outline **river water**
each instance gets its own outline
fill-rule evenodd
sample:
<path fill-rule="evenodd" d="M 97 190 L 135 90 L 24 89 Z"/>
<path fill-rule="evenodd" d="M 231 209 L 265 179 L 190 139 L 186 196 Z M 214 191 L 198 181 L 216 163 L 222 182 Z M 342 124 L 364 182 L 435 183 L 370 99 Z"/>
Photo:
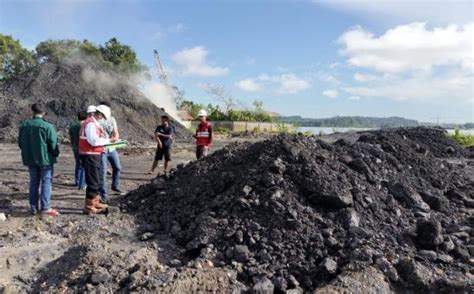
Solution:
<path fill-rule="evenodd" d="M 310 132 L 317 135 L 320 134 L 330 134 L 340 132 L 338 133 L 349 132 L 355 132 L 369 130 L 374 129 L 372 128 L 342 128 L 320 127 L 300 127 L 299 126 L 298 131 L 303 132 Z M 462 134 L 467 134 L 474 135 L 474 129 L 469 129 L 465 130 L 460 130 Z M 453 129 L 447 129 L 448 133 L 453 134 L 455 130 Z"/>

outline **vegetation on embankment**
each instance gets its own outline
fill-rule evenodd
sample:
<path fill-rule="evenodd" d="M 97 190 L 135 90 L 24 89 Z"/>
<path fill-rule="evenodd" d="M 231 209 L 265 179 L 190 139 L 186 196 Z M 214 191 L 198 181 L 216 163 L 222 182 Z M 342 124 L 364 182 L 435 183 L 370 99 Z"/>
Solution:
<path fill-rule="evenodd" d="M 458 129 L 457 128 L 453 134 L 449 136 L 456 141 L 459 144 L 466 147 L 473 146 L 474 146 L 474 135 L 468 134 L 464 134 Z"/>
<path fill-rule="evenodd" d="M 253 103 L 253 108 L 243 109 L 231 108 L 227 109 L 223 109 L 218 105 L 208 104 L 207 106 L 202 104 L 187 100 L 183 100 L 179 106 L 178 104 L 179 109 L 187 111 L 193 118 L 198 119 L 198 113 L 201 109 L 205 109 L 208 114 L 208 119 L 212 121 L 229 121 L 252 122 L 272 122 L 273 118 L 263 109 L 263 103 L 257 99 Z"/>

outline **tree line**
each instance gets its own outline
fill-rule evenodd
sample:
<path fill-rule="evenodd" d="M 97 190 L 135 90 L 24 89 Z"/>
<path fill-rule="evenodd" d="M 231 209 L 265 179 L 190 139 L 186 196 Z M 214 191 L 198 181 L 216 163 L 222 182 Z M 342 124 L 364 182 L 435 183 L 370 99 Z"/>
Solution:
<path fill-rule="evenodd" d="M 249 109 L 234 109 L 236 108 L 223 109 L 218 105 L 208 104 L 207 106 L 202 104 L 197 103 L 189 100 L 183 100 L 179 106 L 178 104 L 178 108 L 187 112 L 195 119 L 198 117 L 199 110 L 204 109 L 208 112 L 208 118 L 212 121 L 232 121 L 255 122 L 272 122 L 273 118 L 268 113 L 264 111 L 262 101 L 256 99 L 253 103 L 253 108 Z"/>
<path fill-rule="evenodd" d="M 137 58 L 135 51 L 129 46 L 120 42 L 116 37 L 112 38 L 103 44 L 98 45 L 87 40 L 82 41 L 69 39 L 59 40 L 49 40 L 41 42 L 36 46 L 34 50 L 29 50 L 23 47 L 19 40 L 15 39 L 10 35 L 0 34 L 0 81 L 8 80 L 16 77 L 36 67 L 40 64 L 48 61 L 53 62 L 59 62 L 68 56 L 75 54 L 79 56 L 94 58 L 94 62 L 105 68 L 125 75 L 132 74 L 146 70 L 146 66 L 142 65 Z"/>
<path fill-rule="evenodd" d="M 419 122 L 415 120 L 398 117 L 389 117 L 385 118 L 352 116 L 339 116 L 328 118 L 312 119 L 314 118 L 303 118 L 300 116 L 289 116 L 285 117 L 281 117 L 279 121 L 283 122 L 296 124 L 305 127 L 337 127 L 360 128 L 377 128 L 418 126 Z"/>

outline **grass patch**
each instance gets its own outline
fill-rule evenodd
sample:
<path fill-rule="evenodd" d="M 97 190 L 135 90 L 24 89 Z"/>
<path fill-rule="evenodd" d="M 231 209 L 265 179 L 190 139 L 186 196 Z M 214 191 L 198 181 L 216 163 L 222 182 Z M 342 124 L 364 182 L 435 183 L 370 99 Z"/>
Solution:
<path fill-rule="evenodd" d="M 214 132 L 224 134 L 228 134 L 232 132 L 233 131 L 229 128 L 221 127 L 217 127 L 213 129 Z"/>
<path fill-rule="evenodd" d="M 456 141 L 459 144 L 466 147 L 473 146 L 474 146 L 474 135 L 466 134 L 462 134 L 460 130 L 458 129 L 456 129 L 453 135 L 450 135 L 450 137 Z"/>

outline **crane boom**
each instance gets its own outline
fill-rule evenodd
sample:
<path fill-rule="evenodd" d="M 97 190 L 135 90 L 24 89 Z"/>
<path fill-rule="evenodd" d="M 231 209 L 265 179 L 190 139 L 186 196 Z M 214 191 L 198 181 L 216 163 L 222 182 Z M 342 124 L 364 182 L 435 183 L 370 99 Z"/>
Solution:
<path fill-rule="evenodd" d="M 168 79 L 168 75 L 166 71 L 159 55 L 158 51 L 155 48 L 154 53 L 155 62 L 159 72 L 159 77 L 162 83 L 169 87 Z"/>

